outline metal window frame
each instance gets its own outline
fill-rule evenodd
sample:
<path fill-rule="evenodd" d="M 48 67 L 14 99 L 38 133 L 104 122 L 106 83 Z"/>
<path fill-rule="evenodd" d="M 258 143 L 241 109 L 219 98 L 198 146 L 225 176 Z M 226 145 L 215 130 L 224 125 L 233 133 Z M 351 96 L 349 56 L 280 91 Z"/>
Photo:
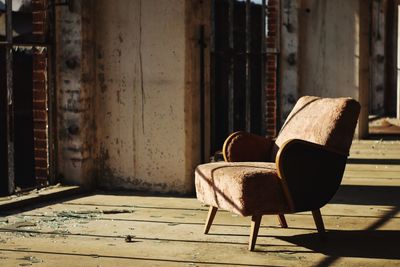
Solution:
<path fill-rule="evenodd" d="M 251 119 L 252 103 L 252 96 L 251 92 L 252 88 L 251 74 L 252 70 L 251 68 L 252 52 L 252 38 L 251 34 L 252 26 L 251 10 L 253 2 L 252 0 L 245 0 L 245 14 L 246 58 L 245 105 L 245 130 L 251 133 L 252 129 Z M 267 4 L 268 0 L 262 0 L 259 4 L 261 7 L 261 16 L 259 21 L 261 24 L 261 53 L 262 57 L 261 66 L 261 100 L 261 117 L 261 134 L 266 134 L 265 119 L 266 108 L 264 103 L 265 97 L 265 89 L 266 79 L 265 74 L 267 57 L 271 55 L 266 46 L 267 24 Z M 211 36 L 210 41 L 211 63 L 210 67 L 211 79 L 211 92 L 210 96 L 211 100 L 210 111 L 211 116 L 210 121 L 211 136 L 210 143 L 211 151 L 215 150 L 215 141 L 216 135 L 215 131 L 216 125 L 215 110 L 216 112 L 215 93 L 215 45 L 215 38 L 216 30 L 215 25 L 216 17 L 215 10 L 216 0 L 211 0 Z M 235 58 L 231 55 L 228 76 L 228 131 L 233 132 L 235 128 L 234 121 L 234 100 L 235 96 L 234 87 L 234 80 Z M 229 25 L 228 32 L 228 42 L 230 51 L 234 51 L 235 47 L 234 32 L 235 32 L 234 23 L 234 13 L 235 3 L 239 0 L 228 0 L 228 21 Z"/>

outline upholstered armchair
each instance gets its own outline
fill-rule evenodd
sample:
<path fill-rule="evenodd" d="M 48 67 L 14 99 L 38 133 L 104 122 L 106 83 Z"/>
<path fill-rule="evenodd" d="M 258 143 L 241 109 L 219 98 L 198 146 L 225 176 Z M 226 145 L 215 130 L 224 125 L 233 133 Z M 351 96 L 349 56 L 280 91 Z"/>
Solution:
<path fill-rule="evenodd" d="M 278 214 L 282 228 L 287 226 L 284 214 L 307 211 L 311 211 L 318 231 L 321 235 L 325 231 L 320 208 L 327 204 L 337 191 L 341 182 L 358 117 L 360 109 L 359 103 L 351 98 L 323 98 L 306 96 L 299 99 L 283 126 L 276 140 L 271 139 L 244 132 L 235 132 L 228 137 L 223 146 L 223 154 L 225 161 L 199 165 L 195 172 L 195 180 L 197 199 L 210 206 L 204 232 L 208 233 L 218 209 L 226 210 L 242 216 L 251 216 L 251 225 L 249 245 L 249 251 L 254 249 L 262 216 L 269 214 Z"/>

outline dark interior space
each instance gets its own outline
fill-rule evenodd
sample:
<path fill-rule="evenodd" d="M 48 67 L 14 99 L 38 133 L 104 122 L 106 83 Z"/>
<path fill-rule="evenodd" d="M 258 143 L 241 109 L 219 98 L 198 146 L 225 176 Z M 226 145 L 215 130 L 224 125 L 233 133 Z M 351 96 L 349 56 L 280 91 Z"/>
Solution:
<path fill-rule="evenodd" d="M 32 74 L 32 57 L 31 50 L 13 51 L 13 84 L 14 106 L 14 132 L 11 134 L 14 140 L 14 153 L 15 189 L 24 189 L 36 186 L 34 167 L 34 144 L 33 131 Z M 1 100 L 0 123 L 1 127 L 0 136 L 0 156 L 1 176 L 0 183 L 1 185 L 0 194 L 7 194 L 8 184 L 8 173 L 7 169 L 8 162 L 7 139 L 7 97 L 6 74 L 5 50 L 3 46 L 1 50 L 0 63 L 0 86 Z"/>
<path fill-rule="evenodd" d="M 215 47 L 211 57 L 212 67 L 212 97 L 213 105 L 212 115 L 213 119 L 212 136 L 212 145 L 211 152 L 213 153 L 221 149 L 225 138 L 230 134 L 229 127 L 229 87 L 233 86 L 233 131 L 246 130 L 246 82 L 247 78 L 250 80 L 251 102 L 251 132 L 261 135 L 262 109 L 261 101 L 262 81 L 262 65 L 263 63 L 261 47 L 262 25 L 262 18 L 261 5 L 251 4 L 250 21 L 250 32 L 246 35 L 246 6 L 245 2 L 235 2 L 233 14 L 233 49 L 230 48 L 230 33 L 229 29 L 231 28 L 229 16 L 229 1 L 215 1 L 214 12 L 214 35 Z M 249 60 L 250 76 L 246 78 L 246 66 L 247 62 L 246 43 L 249 36 L 251 45 Z M 233 79 L 230 78 L 233 72 Z"/>
<path fill-rule="evenodd" d="M 6 85 L 5 66 L 5 51 L 4 47 L 0 47 L 0 107 L 0 195 L 8 194 L 7 193 L 8 184 L 7 167 L 7 114 L 6 110 L 7 106 L 7 94 Z"/>
<path fill-rule="evenodd" d="M 36 185 L 34 167 L 34 149 L 33 126 L 33 113 L 32 66 L 32 50 L 25 50 L 21 51 L 15 51 L 13 59 L 13 85 L 14 93 L 15 115 L 14 127 L 15 145 L 15 186 L 22 189 L 32 187 Z"/>

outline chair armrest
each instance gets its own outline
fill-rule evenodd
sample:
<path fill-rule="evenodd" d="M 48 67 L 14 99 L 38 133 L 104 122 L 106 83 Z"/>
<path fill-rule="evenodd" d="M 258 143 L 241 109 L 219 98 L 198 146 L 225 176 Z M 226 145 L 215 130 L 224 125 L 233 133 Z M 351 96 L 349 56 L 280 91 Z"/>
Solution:
<path fill-rule="evenodd" d="M 240 131 L 232 134 L 225 140 L 223 147 L 223 156 L 225 161 L 230 162 L 242 162 L 246 161 L 250 162 L 254 161 L 263 162 L 270 161 L 271 148 L 274 143 L 272 139 L 257 135 Z"/>
<path fill-rule="evenodd" d="M 282 179 L 283 188 L 289 204 L 293 212 L 297 212 L 318 209 L 327 204 L 336 192 L 341 182 L 347 159 L 347 155 L 329 149 L 320 145 L 302 140 L 292 139 L 283 144 L 279 150 L 276 157 L 276 163 L 279 177 Z"/>

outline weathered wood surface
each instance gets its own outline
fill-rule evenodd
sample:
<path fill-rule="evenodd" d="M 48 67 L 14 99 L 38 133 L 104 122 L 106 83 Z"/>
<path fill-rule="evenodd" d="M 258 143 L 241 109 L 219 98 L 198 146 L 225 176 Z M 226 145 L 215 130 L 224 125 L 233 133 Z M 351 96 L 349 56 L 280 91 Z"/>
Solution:
<path fill-rule="evenodd" d="M 396 178 L 396 171 L 400 170 L 400 164 L 381 164 L 370 160 L 368 163 L 347 165 L 346 172 L 341 187 L 330 203 L 321 209 L 326 229 L 325 239 L 321 240 L 316 230 L 311 212 L 286 215 L 288 229 L 281 228 L 275 216 L 263 216 L 254 252 L 247 251 L 250 218 L 243 218 L 221 210 L 217 214 L 208 235 L 202 234 L 208 207 L 204 207 L 193 197 L 185 198 L 136 195 L 131 193 L 115 194 L 99 192 L 89 196 L 72 199 L 6 215 L 0 217 L 0 257 L 2 266 L 14 266 L 37 263 L 48 266 L 54 266 L 62 262 L 64 266 L 251 266 L 400 266 L 400 179 Z M 373 159 L 370 153 L 375 153 L 371 146 L 377 143 L 382 152 L 400 150 L 400 142 L 391 142 L 362 141 L 354 143 L 350 159 Z M 400 160 L 400 156 L 393 153 L 385 159 Z M 127 235 L 131 235 L 130 242 L 125 241 Z M 353 153 L 360 148 L 360 154 Z"/>

